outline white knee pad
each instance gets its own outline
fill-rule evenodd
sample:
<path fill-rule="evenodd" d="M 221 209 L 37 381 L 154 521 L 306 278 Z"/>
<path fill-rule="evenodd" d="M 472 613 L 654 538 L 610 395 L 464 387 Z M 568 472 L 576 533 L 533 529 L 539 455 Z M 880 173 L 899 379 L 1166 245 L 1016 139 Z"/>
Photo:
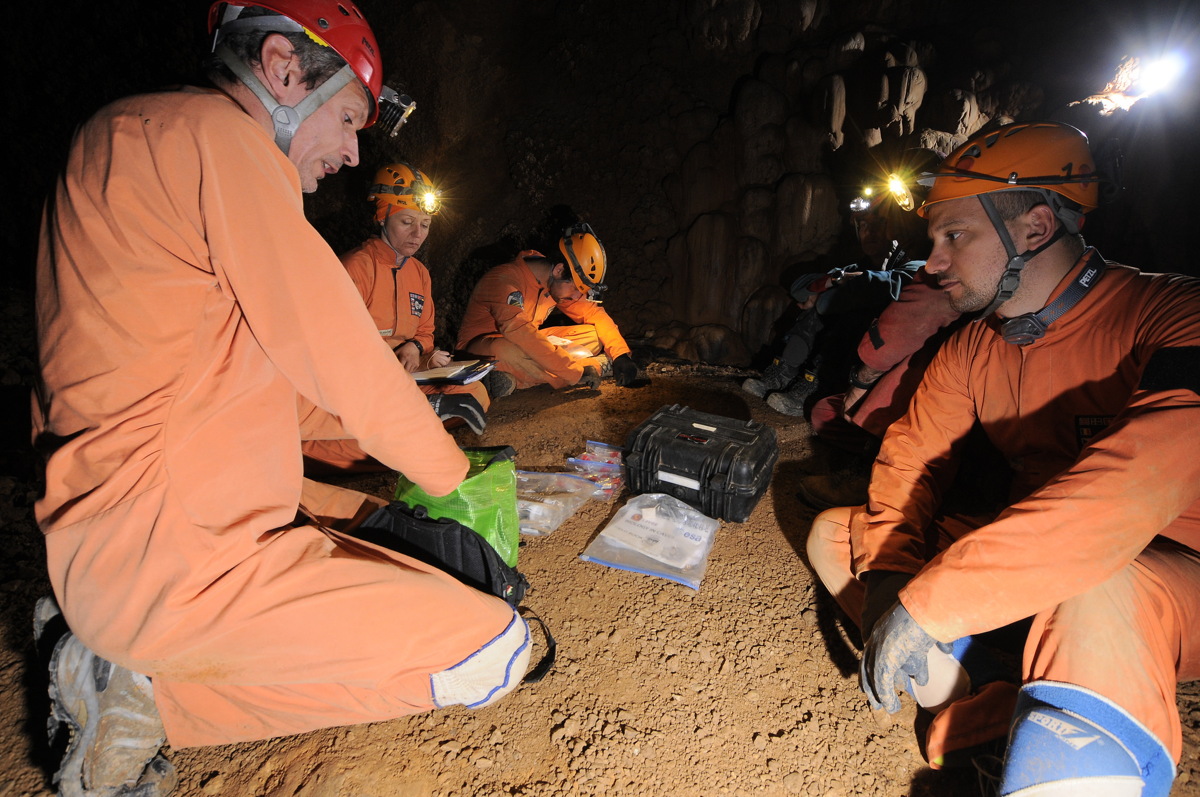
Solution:
<path fill-rule="evenodd" d="M 525 674 L 531 652 L 530 634 L 527 623 L 514 611 L 512 619 L 504 631 L 469 657 L 447 669 L 430 676 L 434 704 L 438 707 L 460 704 L 473 708 L 489 705 L 510 692 L 520 683 Z"/>
<path fill-rule="evenodd" d="M 1021 688 L 1014 716 L 999 794 L 1003 797 L 1055 797 L 1085 794 L 1091 797 L 1167 797 L 1175 775 L 1175 766 L 1165 746 L 1138 721 L 1113 702 L 1088 689 L 1070 684 L 1037 680 Z"/>
<path fill-rule="evenodd" d="M 910 677 L 907 689 L 918 704 L 932 713 L 937 714 L 953 702 L 991 682 L 1000 680 L 1016 682 L 1020 674 L 1014 667 L 1007 665 L 998 653 L 984 644 L 977 637 L 967 636 L 953 641 L 949 652 L 942 651 L 936 644 L 930 647 L 927 658 L 929 677 L 926 685 L 920 687 Z"/>

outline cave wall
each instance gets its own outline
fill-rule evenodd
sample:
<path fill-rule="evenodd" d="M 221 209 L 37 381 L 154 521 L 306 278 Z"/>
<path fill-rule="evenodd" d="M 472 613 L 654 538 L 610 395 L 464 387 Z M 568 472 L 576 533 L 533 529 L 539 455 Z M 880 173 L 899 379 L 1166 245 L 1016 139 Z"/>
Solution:
<path fill-rule="evenodd" d="M 611 260 L 606 305 L 628 336 L 686 359 L 743 365 L 762 355 L 788 299 L 782 288 L 795 273 L 849 261 L 854 255 L 844 208 L 867 174 L 908 146 L 934 146 L 946 151 L 992 119 L 1053 117 L 1079 125 L 1096 140 L 1119 135 L 1127 146 L 1125 197 L 1086 231 L 1107 255 L 1150 269 L 1195 272 L 1184 218 L 1199 160 L 1188 141 L 1199 117 L 1195 80 L 1169 101 L 1146 101 L 1127 114 L 1102 121 L 1091 107 L 1066 107 L 1104 84 L 1120 56 L 1137 42 L 1196 33 L 1195 8 L 1174 0 L 1141 4 L 1013 2 L 983 6 L 936 0 L 577 0 L 359 1 L 378 35 L 385 60 L 385 82 L 417 99 L 418 110 L 396 139 L 361 135 L 362 166 L 325 180 L 319 193 L 306 199 L 306 212 L 338 252 L 355 245 L 372 232 L 365 192 L 377 165 L 405 159 L 432 175 L 448 199 L 420 256 L 433 271 L 441 345 L 449 345 L 471 287 L 482 272 L 525 246 L 544 246 L 576 216 L 593 224 Z M 39 206 L 75 125 L 106 100 L 194 75 L 207 3 L 118 6 L 98 17 L 74 2 L 52 23 L 24 6 L 17 63 L 40 63 L 37 80 L 17 83 L 15 104 L 37 107 L 43 127 L 21 126 L 6 133 L 29 157 L 14 165 L 17 180 L 32 185 L 4 239 L 25 265 L 31 264 Z M 65 57 L 46 57 L 51 41 L 69 45 Z"/>
<path fill-rule="evenodd" d="M 408 157 L 444 184 L 452 198 L 426 249 L 443 318 L 452 326 L 478 273 L 521 246 L 551 237 L 556 214 L 576 214 L 594 225 L 611 258 L 607 307 L 628 335 L 688 359 L 744 365 L 764 352 L 787 300 L 782 287 L 795 273 L 853 259 L 845 208 L 868 172 L 906 147 L 931 146 L 948 151 L 991 120 L 1051 115 L 1079 124 L 1062 105 L 1100 87 L 1117 59 L 1101 49 L 1067 69 L 1039 73 L 1038 50 L 1053 51 L 1054 36 L 1030 37 L 1018 9 L 1031 4 L 1008 4 L 983 11 L 948 2 L 789 0 L 672 0 L 652 4 L 628 2 L 393 3 L 362 0 L 386 54 L 402 52 L 400 62 L 389 61 L 388 75 L 418 99 L 418 112 L 400 136 L 365 157 Z M 1047 28 L 1079 11 L 1066 3 Z M 1076 113 L 1096 127 L 1094 112 Z M 1135 229 L 1124 237 L 1152 237 Z"/>

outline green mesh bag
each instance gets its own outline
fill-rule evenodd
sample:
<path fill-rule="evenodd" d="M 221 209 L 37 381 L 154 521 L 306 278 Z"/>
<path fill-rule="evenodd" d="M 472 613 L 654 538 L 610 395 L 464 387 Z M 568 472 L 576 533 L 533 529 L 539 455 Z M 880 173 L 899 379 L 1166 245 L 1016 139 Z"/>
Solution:
<path fill-rule="evenodd" d="M 519 526 L 516 498 L 515 450 L 509 446 L 462 449 L 470 464 L 468 473 L 458 488 L 447 496 L 433 497 L 400 473 L 394 499 L 411 507 L 424 506 L 432 519 L 448 517 L 472 529 L 489 542 L 509 567 L 517 565 Z"/>

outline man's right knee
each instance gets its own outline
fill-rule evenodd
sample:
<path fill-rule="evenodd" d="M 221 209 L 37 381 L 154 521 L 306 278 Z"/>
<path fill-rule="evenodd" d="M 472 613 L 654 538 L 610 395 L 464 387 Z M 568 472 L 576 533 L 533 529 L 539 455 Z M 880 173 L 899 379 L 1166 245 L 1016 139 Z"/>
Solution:
<path fill-rule="evenodd" d="M 430 676 L 433 700 L 438 708 L 461 703 L 470 709 L 489 705 L 510 692 L 521 682 L 527 669 L 531 651 L 530 633 L 526 622 L 514 611 L 512 619 L 503 632 L 461 662 Z"/>
<path fill-rule="evenodd" d="M 1000 795 L 1053 797 L 1086 793 L 1118 797 L 1167 797 L 1175 775 L 1175 765 L 1164 745 L 1125 710 L 1088 689 L 1070 684 L 1039 681 L 1026 684 L 1020 691 L 1012 725 L 1000 789 Z"/>
<path fill-rule="evenodd" d="M 806 543 L 806 552 L 810 563 L 819 578 L 829 586 L 830 580 L 840 583 L 848 573 L 850 536 L 849 527 L 853 509 L 849 507 L 838 507 L 821 512 L 813 521 Z"/>

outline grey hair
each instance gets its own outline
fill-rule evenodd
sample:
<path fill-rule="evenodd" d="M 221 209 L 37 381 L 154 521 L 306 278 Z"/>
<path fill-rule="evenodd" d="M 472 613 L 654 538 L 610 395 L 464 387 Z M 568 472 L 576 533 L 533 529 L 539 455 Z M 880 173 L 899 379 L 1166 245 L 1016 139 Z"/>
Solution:
<path fill-rule="evenodd" d="M 301 79 L 309 91 L 313 90 L 345 66 L 346 62 L 332 47 L 320 45 L 302 31 L 288 33 L 280 32 L 291 43 L 294 53 L 298 57 L 301 70 Z M 258 29 L 250 29 L 227 34 L 221 38 L 221 43 L 232 51 L 234 55 L 251 67 L 260 66 L 263 43 L 272 32 Z M 210 54 L 203 65 L 210 80 L 216 82 L 233 83 L 239 81 L 231 70 L 214 54 Z M 253 6 L 245 9 L 238 19 L 262 16 L 282 16 L 262 7 Z"/>

